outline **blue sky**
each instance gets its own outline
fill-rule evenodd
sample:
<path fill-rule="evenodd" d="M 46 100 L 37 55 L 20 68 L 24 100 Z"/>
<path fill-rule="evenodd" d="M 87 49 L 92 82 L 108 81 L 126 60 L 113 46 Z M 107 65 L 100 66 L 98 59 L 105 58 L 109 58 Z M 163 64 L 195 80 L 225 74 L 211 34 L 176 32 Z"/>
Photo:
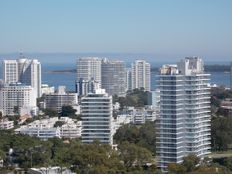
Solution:
<path fill-rule="evenodd" d="M 158 58 L 166 57 L 171 58 L 177 58 L 185 56 L 194 55 L 204 57 L 208 60 L 232 60 L 232 0 L 81 0 L 0 0 L 0 54 L 16 52 L 35 53 L 41 52 L 84 53 L 140 53 L 151 54 Z"/>

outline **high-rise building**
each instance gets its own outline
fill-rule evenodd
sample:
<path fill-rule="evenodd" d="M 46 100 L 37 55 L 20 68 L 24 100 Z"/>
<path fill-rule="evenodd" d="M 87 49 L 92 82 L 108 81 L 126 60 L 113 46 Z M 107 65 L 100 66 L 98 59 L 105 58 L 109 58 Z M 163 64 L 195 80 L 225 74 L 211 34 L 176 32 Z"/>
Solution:
<path fill-rule="evenodd" d="M 92 79 L 92 78 L 98 82 L 101 83 L 101 61 L 102 59 L 95 57 L 82 57 L 84 58 L 79 58 L 77 61 L 77 77 L 76 81 L 78 82 L 81 79 L 88 81 Z"/>
<path fill-rule="evenodd" d="M 36 92 L 36 96 L 39 97 L 41 96 L 41 66 L 40 62 L 36 59 L 19 59 L 17 60 L 4 60 L 3 63 L 3 77 L 4 83 L 14 83 L 19 82 L 23 84 L 28 85 L 34 88 Z"/>
<path fill-rule="evenodd" d="M 17 60 L 3 60 L 2 64 L 3 70 L 3 79 L 4 83 L 14 83 L 18 82 L 18 64 Z"/>
<path fill-rule="evenodd" d="M 126 71 L 126 90 L 129 91 L 127 90 L 131 91 L 132 89 L 132 73 L 131 68 L 128 68 Z"/>
<path fill-rule="evenodd" d="M 87 81 L 86 81 L 82 79 L 80 79 L 80 80 L 76 82 L 76 92 L 78 95 L 79 96 L 84 96 L 88 94 L 89 93 L 96 93 L 94 92 L 98 89 L 100 89 L 100 83 L 96 81 L 92 78 L 91 80 Z"/>
<path fill-rule="evenodd" d="M 143 88 L 147 91 L 150 91 L 150 64 L 148 63 L 144 60 L 136 60 L 132 65 L 132 89 L 134 89 L 139 88 L 137 89 Z"/>
<path fill-rule="evenodd" d="M 3 116 L 8 115 L 10 116 L 19 114 L 21 108 L 25 107 L 29 107 L 33 110 L 36 106 L 36 93 L 34 89 L 30 86 L 26 86 L 20 83 L 9 83 L 11 84 L 6 84 L 1 88 L 0 93 L 0 109 L 4 110 L 3 111 Z"/>
<path fill-rule="evenodd" d="M 54 93 L 48 94 L 45 95 L 45 107 L 51 109 L 52 109 L 58 112 L 59 114 L 62 110 L 62 106 L 74 106 L 78 104 L 78 100 L 77 93 L 67 93 L 65 87 L 66 86 L 59 86 L 58 89 L 58 91 Z"/>
<path fill-rule="evenodd" d="M 205 74 L 204 72 L 202 59 L 195 57 L 187 57 L 179 62 L 178 67 L 175 65 L 164 65 L 160 70 L 158 77 L 157 85 L 160 91 L 160 115 L 157 119 L 157 143 L 156 145 L 158 161 L 158 166 L 162 171 L 166 171 L 169 163 L 180 163 L 183 161 L 183 157 L 189 154 L 195 154 L 201 158 L 210 153 L 210 138 L 211 134 L 210 125 L 210 92 L 208 87 L 210 74 Z"/>
<path fill-rule="evenodd" d="M 18 68 L 19 82 L 23 83 L 23 84 L 32 86 L 35 89 L 37 97 L 41 97 L 41 66 L 40 62 L 36 59 L 18 59 Z"/>
<path fill-rule="evenodd" d="M 112 122 L 113 118 L 112 97 L 107 94 L 104 89 L 98 89 L 95 94 L 91 93 L 90 93 L 86 96 L 82 97 L 81 102 L 81 108 L 82 130 L 82 142 L 85 143 L 91 143 L 95 140 L 99 140 L 101 143 L 113 145 L 113 131 Z"/>
<path fill-rule="evenodd" d="M 102 80 L 102 88 L 106 90 L 106 92 L 110 95 L 115 95 L 121 96 L 125 95 L 126 91 L 126 76 L 125 63 L 122 61 L 116 61 L 104 59 L 102 62 L 102 68 L 101 72 Z"/>

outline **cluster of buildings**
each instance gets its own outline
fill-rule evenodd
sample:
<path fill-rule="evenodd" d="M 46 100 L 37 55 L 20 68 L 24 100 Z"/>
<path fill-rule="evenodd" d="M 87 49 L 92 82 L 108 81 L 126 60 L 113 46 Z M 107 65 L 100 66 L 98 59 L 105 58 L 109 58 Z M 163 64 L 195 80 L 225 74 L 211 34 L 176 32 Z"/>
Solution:
<path fill-rule="evenodd" d="M 36 98 L 41 97 L 41 65 L 39 61 L 35 59 L 29 59 L 21 58 L 17 60 L 4 60 L 2 64 L 3 73 L 3 80 L 0 86 L 0 108 L 2 111 L 3 116 L 9 115 L 10 116 L 18 114 L 23 110 L 24 113 L 26 109 L 31 115 L 36 115 L 37 110 L 36 105 Z"/>
<path fill-rule="evenodd" d="M 86 57 L 84 58 L 79 58 L 77 61 L 77 71 L 76 88 L 76 92 L 81 99 L 80 102 L 81 109 L 82 127 L 82 141 L 85 143 L 91 143 L 96 139 L 103 143 L 105 143 L 113 145 L 113 135 L 120 124 L 116 121 L 120 121 L 124 120 L 126 124 L 128 119 L 119 119 L 115 121 L 113 118 L 113 110 L 112 97 L 113 95 L 124 96 L 126 95 L 127 90 L 132 90 L 136 88 L 143 88 L 147 91 L 150 91 L 150 64 L 143 60 L 139 60 L 132 64 L 131 68 L 127 69 L 124 61 L 103 59 L 95 57 Z M 135 114 L 136 121 L 143 123 L 145 122 L 143 115 Z"/>
<path fill-rule="evenodd" d="M 19 133 L 27 134 L 45 139 L 52 137 L 59 137 L 74 138 L 81 137 L 82 143 L 90 143 L 97 139 L 102 143 L 113 145 L 113 135 L 120 126 L 127 123 L 138 124 L 143 124 L 147 121 L 156 121 L 157 136 L 156 145 L 158 163 L 158 167 L 163 171 L 167 171 L 167 167 L 169 163 L 181 163 L 184 156 L 192 153 L 202 158 L 206 155 L 210 153 L 210 97 L 209 86 L 210 74 L 204 73 L 204 65 L 202 59 L 195 57 L 187 57 L 174 65 L 163 65 L 157 77 L 157 86 L 155 91 L 151 91 L 150 74 L 150 64 L 143 60 L 138 60 L 131 64 L 131 68 L 127 68 L 124 61 L 103 59 L 95 57 L 86 57 L 77 59 L 77 64 L 76 93 L 67 92 L 64 87 L 59 87 L 57 91 L 52 87 L 45 85 L 41 85 L 41 64 L 36 60 L 23 59 L 15 60 L 7 60 L 3 61 L 3 81 L 0 85 L 0 109 L 4 115 L 13 115 L 21 112 L 33 115 L 37 114 L 36 98 L 43 94 L 44 100 L 39 103 L 40 108 L 49 108 L 61 113 L 62 106 L 69 105 L 73 106 L 81 116 L 81 123 L 68 118 L 51 118 L 44 120 L 37 120 L 27 125 L 22 126 L 15 131 Z M 142 88 L 146 91 L 149 91 L 148 101 L 149 105 L 143 108 L 128 108 L 120 113 L 115 120 L 113 117 L 113 110 L 118 108 L 117 102 L 114 106 L 111 97 L 115 95 L 121 96 L 125 96 L 128 90 L 132 90 L 138 88 Z M 62 126 L 54 127 L 57 121 L 63 122 Z"/>
<path fill-rule="evenodd" d="M 133 63 L 130 68 L 126 68 L 125 61 L 109 60 L 105 58 L 90 57 L 78 58 L 77 64 L 76 92 L 67 92 L 64 86 L 59 86 L 57 90 L 53 87 L 41 83 L 41 65 L 39 61 L 35 59 L 27 59 L 23 57 L 16 60 L 4 60 L 2 63 L 2 68 L 3 80 L 0 84 L 0 108 L 3 116 L 11 116 L 18 115 L 27 118 L 36 116 L 42 112 L 39 109 L 50 109 L 60 113 L 62 109 L 62 106 L 71 106 L 78 111 L 76 113 L 81 115 L 82 123 L 82 141 L 85 143 L 90 143 L 96 139 L 103 143 L 113 144 L 113 134 L 116 130 L 117 124 L 113 118 L 113 110 L 112 95 L 125 96 L 127 90 L 132 90 L 136 88 L 143 88 L 147 91 L 150 91 L 150 64 L 143 60 L 138 60 Z M 47 138 L 56 136 L 63 137 L 60 133 L 61 129 L 53 127 L 53 123 L 48 119 L 44 127 L 39 121 L 20 127 L 17 131 L 21 133 L 27 134 L 43 138 L 43 136 Z M 142 124 L 147 120 L 147 113 L 141 109 L 134 109 L 134 112 L 130 111 L 131 123 Z M 42 95 L 42 100 L 37 101 Z"/>
<path fill-rule="evenodd" d="M 62 117 L 60 118 L 56 117 L 52 117 L 52 118 L 37 120 L 36 120 L 33 122 L 26 125 L 23 125 L 16 129 L 15 130 L 16 133 L 26 134 L 28 135 L 37 137 L 42 139 L 45 140 L 56 137 L 59 138 L 80 138 L 81 136 L 81 130 L 82 128 L 81 121 L 77 121 L 77 120 L 66 117 Z M 61 124 L 56 126 L 56 125 L 57 122 Z"/>
<path fill-rule="evenodd" d="M 138 60 L 131 64 L 131 68 L 126 68 L 126 65 L 124 61 L 114 60 L 109 60 L 105 58 L 101 59 L 96 57 L 86 57 L 84 58 L 79 58 L 77 61 L 77 71 L 76 88 L 76 92 L 81 96 L 100 88 L 105 89 L 105 92 L 111 95 L 125 96 L 128 90 L 132 90 L 138 88 L 143 88 L 147 91 L 150 91 L 150 64 L 143 60 Z"/>

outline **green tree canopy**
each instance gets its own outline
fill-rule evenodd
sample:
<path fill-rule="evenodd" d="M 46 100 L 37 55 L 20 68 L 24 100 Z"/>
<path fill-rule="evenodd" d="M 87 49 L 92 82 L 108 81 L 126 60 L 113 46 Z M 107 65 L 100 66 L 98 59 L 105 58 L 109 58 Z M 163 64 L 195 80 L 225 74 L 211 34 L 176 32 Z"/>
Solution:
<path fill-rule="evenodd" d="M 75 108 L 74 110 L 72 106 L 62 106 L 62 110 L 60 115 L 64 117 L 68 117 L 66 116 L 71 117 L 76 115 L 76 111 Z"/>

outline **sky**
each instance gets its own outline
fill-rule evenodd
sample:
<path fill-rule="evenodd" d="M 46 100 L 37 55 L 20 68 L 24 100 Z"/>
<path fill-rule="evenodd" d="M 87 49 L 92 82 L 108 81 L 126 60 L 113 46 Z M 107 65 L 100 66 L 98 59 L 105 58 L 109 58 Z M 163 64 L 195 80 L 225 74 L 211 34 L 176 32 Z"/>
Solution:
<path fill-rule="evenodd" d="M 164 59 L 178 59 L 185 56 L 199 56 L 211 61 L 232 61 L 232 0 L 0 0 L 0 55 L 4 56 L 8 54 L 22 52 L 30 54 L 35 53 L 108 53 L 119 53 L 143 55 L 151 58 Z"/>

